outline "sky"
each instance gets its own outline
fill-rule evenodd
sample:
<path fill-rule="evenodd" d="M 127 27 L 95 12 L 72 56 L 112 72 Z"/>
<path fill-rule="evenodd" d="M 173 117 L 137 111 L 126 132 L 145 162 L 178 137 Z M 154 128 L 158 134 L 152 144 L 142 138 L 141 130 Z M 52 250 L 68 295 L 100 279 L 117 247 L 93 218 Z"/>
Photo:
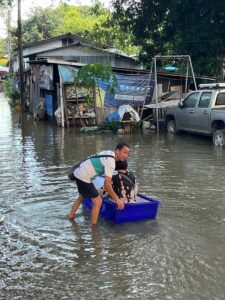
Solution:
<path fill-rule="evenodd" d="M 55 6 L 59 5 L 60 0 L 33 0 L 21 0 L 21 13 L 22 19 L 26 19 L 27 16 L 30 11 L 33 7 L 40 6 L 43 8 L 45 8 L 52 5 Z M 67 3 L 73 5 L 90 5 L 90 7 L 93 3 L 93 0 L 68 0 Z M 2 17 L 0 15 L 0 37 L 5 38 L 6 36 L 6 28 L 5 23 Z M 17 18 L 17 6 L 14 4 L 12 11 L 12 25 L 16 26 Z M 109 8 L 111 0 L 101 0 L 99 1 L 103 3 L 105 7 Z M 17 0 L 13 2 L 17 3 Z"/>

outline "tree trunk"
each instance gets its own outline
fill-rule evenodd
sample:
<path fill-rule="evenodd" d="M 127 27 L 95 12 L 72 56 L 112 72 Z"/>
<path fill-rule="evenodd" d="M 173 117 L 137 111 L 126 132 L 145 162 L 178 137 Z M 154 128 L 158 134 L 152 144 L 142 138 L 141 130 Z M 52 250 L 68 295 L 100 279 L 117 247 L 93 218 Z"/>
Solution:
<path fill-rule="evenodd" d="M 105 116 L 104 109 L 101 96 L 99 84 L 98 79 L 97 80 L 97 87 L 99 95 L 101 106 L 102 114 L 104 122 L 105 120 Z"/>

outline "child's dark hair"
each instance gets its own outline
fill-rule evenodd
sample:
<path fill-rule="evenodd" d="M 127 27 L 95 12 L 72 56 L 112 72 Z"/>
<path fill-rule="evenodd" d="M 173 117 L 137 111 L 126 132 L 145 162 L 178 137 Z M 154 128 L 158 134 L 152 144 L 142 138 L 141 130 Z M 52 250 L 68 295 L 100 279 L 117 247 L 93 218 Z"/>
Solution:
<path fill-rule="evenodd" d="M 127 161 L 116 161 L 115 170 L 126 170 L 128 166 L 128 165 Z"/>
<path fill-rule="evenodd" d="M 118 143 L 116 147 L 116 151 L 118 148 L 118 150 L 122 150 L 123 146 L 124 147 L 130 148 L 131 147 L 127 144 L 123 142 L 119 143 Z"/>

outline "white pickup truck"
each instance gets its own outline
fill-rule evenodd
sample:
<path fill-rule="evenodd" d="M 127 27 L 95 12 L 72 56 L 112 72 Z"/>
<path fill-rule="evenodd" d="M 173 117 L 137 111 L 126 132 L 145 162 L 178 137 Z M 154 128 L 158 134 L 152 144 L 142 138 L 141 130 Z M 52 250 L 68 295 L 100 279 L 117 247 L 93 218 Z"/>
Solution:
<path fill-rule="evenodd" d="M 171 133 L 175 133 L 179 131 L 186 131 L 200 134 L 209 135 L 213 137 L 213 143 L 217 146 L 221 146 L 225 145 L 225 83 L 215 83 L 211 84 L 200 84 L 199 89 L 188 94 L 184 99 L 179 102 L 177 107 L 174 107 L 167 110 L 165 117 L 165 122 L 167 131 Z"/>

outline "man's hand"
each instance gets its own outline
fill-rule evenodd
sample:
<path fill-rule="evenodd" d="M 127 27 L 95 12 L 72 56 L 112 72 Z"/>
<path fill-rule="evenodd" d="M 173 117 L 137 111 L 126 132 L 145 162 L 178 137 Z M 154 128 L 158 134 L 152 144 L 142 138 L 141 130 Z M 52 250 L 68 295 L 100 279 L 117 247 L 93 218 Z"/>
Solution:
<path fill-rule="evenodd" d="M 124 208 L 124 204 L 122 200 L 118 198 L 118 197 L 114 191 L 111 184 L 111 177 L 106 176 L 105 178 L 104 187 L 105 189 L 111 197 L 117 204 L 119 210 L 125 209 Z"/>
<path fill-rule="evenodd" d="M 124 205 L 123 201 L 119 199 L 119 201 L 117 201 L 118 210 L 120 210 L 124 209 Z"/>

